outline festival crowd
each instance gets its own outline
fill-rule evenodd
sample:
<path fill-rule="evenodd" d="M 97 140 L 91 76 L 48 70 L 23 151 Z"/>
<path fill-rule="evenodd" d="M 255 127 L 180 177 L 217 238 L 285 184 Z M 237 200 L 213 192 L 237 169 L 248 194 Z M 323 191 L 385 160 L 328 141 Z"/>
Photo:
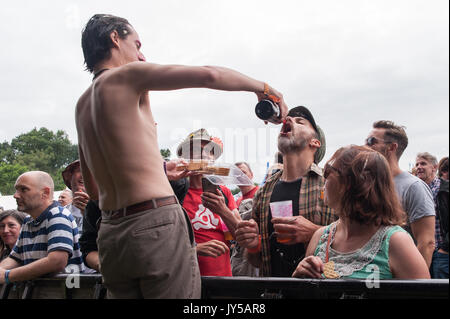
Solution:
<path fill-rule="evenodd" d="M 68 188 L 54 201 L 54 182 L 47 172 L 31 171 L 18 176 L 15 184 L 17 209 L 0 211 L 0 284 L 19 282 L 58 272 L 101 273 L 110 298 L 199 298 L 200 276 L 230 276 L 365 279 L 376 271 L 380 279 L 411 279 L 448 278 L 448 156 L 439 160 L 428 152 L 418 152 L 413 172 L 401 171 L 399 161 L 408 144 L 406 128 L 388 120 L 375 121 L 360 145 L 342 146 L 320 167 L 326 151 L 325 133 L 307 107 L 299 106 L 288 109 L 280 93 L 266 84 L 229 69 L 214 67 L 161 66 L 145 62 L 137 33 L 125 19 L 107 15 L 94 15 L 84 29 L 82 43 L 87 69 L 94 74 L 94 83 L 80 99 L 77 106 L 76 119 L 79 141 L 79 159 L 68 165 L 61 175 Z M 231 91 L 255 92 L 259 100 L 268 99 L 280 107 L 278 147 L 274 165 L 269 169 L 262 185 L 251 184 L 239 185 L 241 196 L 236 200 L 227 186 L 212 184 L 206 172 L 179 167 L 197 161 L 215 162 L 223 153 L 223 142 L 201 128 L 189 134 L 177 148 L 178 159 L 163 160 L 156 146 L 156 131 L 146 94 L 150 90 L 172 90 L 187 87 L 201 87 Z M 242 161 L 233 164 L 252 181 L 253 173 L 249 164 Z M 129 99 L 138 105 L 137 112 L 122 111 L 122 99 Z M 110 43 L 102 52 L 95 41 L 99 35 L 106 36 Z M 92 94 L 97 89 L 108 94 Z"/>

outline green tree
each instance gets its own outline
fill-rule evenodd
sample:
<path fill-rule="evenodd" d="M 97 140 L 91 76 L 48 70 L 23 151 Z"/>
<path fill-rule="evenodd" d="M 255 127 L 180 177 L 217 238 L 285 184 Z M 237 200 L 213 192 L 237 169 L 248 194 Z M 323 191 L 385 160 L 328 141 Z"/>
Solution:
<path fill-rule="evenodd" d="M 63 166 L 67 165 L 78 157 L 77 145 L 72 145 L 65 131 L 59 130 L 55 133 L 45 128 L 40 128 L 38 131 L 35 127 L 32 131 L 18 136 L 12 140 L 11 147 L 16 156 L 16 158 L 28 154 L 35 154 L 40 151 L 47 154 L 47 165 L 53 169 L 57 169 Z"/>
<path fill-rule="evenodd" d="M 78 158 L 78 146 L 71 143 L 67 135 L 63 130 L 59 130 L 55 133 L 45 128 L 35 129 L 27 133 L 21 134 L 13 139 L 10 144 L 7 142 L 0 143 L 0 159 L 4 165 L 12 165 L 6 169 L 4 166 L 4 174 L 0 172 L 0 181 L 9 185 L 14 185 L 16 178 L 21 174 L 16 173 L 26 167 L 25 171 L 32 170 L 39 170 L 44 171 L 50 174 L 54 181 L 56 190 L 65 188 L 61 174 L 62 170 L 70 163 Z M 10 186 L 8 186 L 7 190 L 11 191 Z"/>
<path fill-rule="evenodd" d="M 0 165 L 0 193 L 3 195 L 12 195 L 15 191 L 14 185 L 18 176 L 25 172 L 31 170 L 27 167 L 19 164 L 9 164 L 1 162 Z"/>
<path fill-rule="evenodd" d="M 15 156 L 14 152 L 11 146 L 8 142 L 2 142 L 4 143 L 0 143 L 0 161 L 3 163 L 10 163 L 14 160 Z"/>
<path fill-rule="evenodd" d="M 169 159 L 171 155 L 171 153 L 169 149 L 160 149 L 160 152 L 163 158 L 165 159 Z"/>

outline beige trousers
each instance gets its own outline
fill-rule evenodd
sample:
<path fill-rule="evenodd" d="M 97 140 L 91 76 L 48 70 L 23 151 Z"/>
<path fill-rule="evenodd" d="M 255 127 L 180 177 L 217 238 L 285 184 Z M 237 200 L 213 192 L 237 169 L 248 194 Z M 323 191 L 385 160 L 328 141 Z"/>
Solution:
<path fill-rule="evenodd" d="M 97 241 L 102 275 L 108 294 L 108 298 L 135 299 L 143 298 L 188 299 L 201 297 L 201 281 L 192 228 L 189 220 L 179 204 L 173 204 L 145 211 L 117 219 L 110 219 L 107 213 L 102 212 L 102 220 Z"/>

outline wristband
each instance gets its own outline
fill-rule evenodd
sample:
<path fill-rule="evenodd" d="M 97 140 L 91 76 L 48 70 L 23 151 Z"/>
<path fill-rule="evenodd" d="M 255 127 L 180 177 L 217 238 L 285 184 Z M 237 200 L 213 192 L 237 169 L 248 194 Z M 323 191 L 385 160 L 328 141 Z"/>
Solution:
<path fill-rule="evenodd" d="M 275 103 L 279 103 L 280 102 L 280 98 L 276 97 L 275 95 L 271 95 L 270 92 L 270 88 L 268 84 L 266 83 L 264 83 L 264 90 L 263 94 L 267 96 L 268 99 Z"/>
<path fill-rule="evenodd" d="M 247 248 L 247 251 L 252 254 L 259 253 L 261 250 L 262 243 L 261 242 L 261 235 L 258 235 L 258 246 L 255 248 Z"/>
<path fill-rule="evenodd" d="M 268 96 L 270 91 L 269 86 L 267 83 L 264 83 L 264 89 L 263 94 L 267 96 Z"/>
<path fill-rule="evenodd" d="M 5 278 L 5 283 L 6 285 L 10 284 L 9 278 L 9 274 L 11 270 L 6 270 L 5 273 L 4 280 Z"/>

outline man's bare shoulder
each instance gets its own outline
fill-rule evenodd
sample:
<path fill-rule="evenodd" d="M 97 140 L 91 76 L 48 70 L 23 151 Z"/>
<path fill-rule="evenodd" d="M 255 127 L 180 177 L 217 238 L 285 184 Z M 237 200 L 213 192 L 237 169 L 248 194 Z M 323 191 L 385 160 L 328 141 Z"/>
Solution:
<path fill-rule="evenodd" d="M 116 68 L 112 69 L 105 73 L 104 77 L 102 77 L 101 82 L 120 81 L 124 81 L 128 82 L 131 77 L 135 77 L 143 73 L 141 72 L 146 72 L 150 71 L 156 67 L 156 64 L 140 61 L 136 62 L 131 62 Z"/>
<path fill-rule="evenodd" d="M 139 82 L 139 80 L 145 72 L 147 73 L 152 70 L 153 70 L 155 65 L 151 63 L 143 62 L 133 62 L 117 67 L 107 70 L 100 75 L 84 93 L 80 98 L 79 101 L 83 101 L 86 97 L 88 97 L 93 93 L 97 94 L 103 92 L 101 91 L 108 90 L 112 86 L 120 85 L 122 88 L 129 87 L 136 87 Z"/>
<path fill-rule="evenodd" d="M 77 102 L 76 107 L 76 116 L 80 112 L 82 108 L 86 107 L 88 99 L 91 94 L 92 89 L 92 85 L 90 85 L 80 97 Z"/>
<path fill-rule="evenodd" d="M 136 63 L 134 62 L 126 65 L 108 70 L 102 74 L 96 79 L 92 83 L 83 93 L 78 100 L 76 106 L 77 112 L 82 108 L 86 107 L 91 99 L 92 94 L 100 95 L 102 91 L 115 84 L 119 82 L 129 83 L 126 78 L 134 67 L 129 65 Z"/>

